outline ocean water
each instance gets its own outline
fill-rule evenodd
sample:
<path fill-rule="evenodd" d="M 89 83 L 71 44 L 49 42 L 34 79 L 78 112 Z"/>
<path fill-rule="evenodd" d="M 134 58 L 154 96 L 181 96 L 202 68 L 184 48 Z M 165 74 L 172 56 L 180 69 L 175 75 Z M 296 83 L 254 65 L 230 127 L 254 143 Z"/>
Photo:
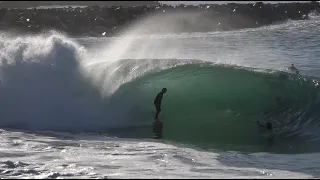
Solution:
<path fill-rule="evenodd" d="M 319 110 L 320 90 L 318 85 L 320 48 L 319 44 L 320 18 L 312 16 L 312 20 L 279 22 L 274 25 L 258 28 L 224 32 L 190 33 L 152 33 L 156 27 L 142 21 L 114 37 L 71 37 L 59 32 L 51 31 L 36 35 L 14 35 L 4 31 L 0 36 L 1 58 L 0 75 L 0 125 L 1 129 L 0 148 L 0 178 L 7 178 L 319 178 L 320 118 Z M 160 117 L 164 123 L 163 139 L 152 139 L 153 99 L 163 87 L 167 88 Z M 270 134 L 258 126 L 256 120 L 263 124 L 271 122 L 274 128 Z M 290 72 L 287 68 L 293 63 L 300 71 L 300 75 Z"/>

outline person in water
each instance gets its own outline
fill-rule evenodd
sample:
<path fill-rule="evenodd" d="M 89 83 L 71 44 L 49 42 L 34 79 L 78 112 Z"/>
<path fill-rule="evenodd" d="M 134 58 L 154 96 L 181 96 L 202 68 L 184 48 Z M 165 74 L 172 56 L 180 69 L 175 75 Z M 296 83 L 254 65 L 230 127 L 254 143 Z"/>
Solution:
<path fill-rule="evenodd" d="M 167 91 L 166 87 L 165 89 L 164 87 L 160 93 L 159 92 L 154 101 L 154 103 L 156 110 L 155 120 L 158 120 L 158 117 L 161 110 L 161 103 L 163 96 Z"/>
<path fill-rule="evenodd" d="M 272 132 L 273 128 L 271 123 L 269 122 L 268 122 L 264 125 L 260 124 L 259 120 L 258 122 L 257 120 L 257 124 L 261 127 L 265 128 L 267 130 L 268 134 L 268 139 L 271 140 L 273 139 L 272 134 Z"/>
<path fill-rule="evenodd" d="M 295 64 L 291 64 L 291 65 L 288 69 L 295 72 L 297 74 L 299 74 L 299 70 L 293 65 Z"/>
<path fill-rule="evenodd" d="M 271 146 L 274 144 L 274 138 L 273 140 L 272 130 L 273 128 L 271 123 L 269 122 L 266 123 L 266 125 L 263 125 L 258 122 L 260 121 L 257 121 L 257 124 L 261 127 L 265 128 L 268 132 L 267 135 L 268 133 L 267 137 L 268 135 L 268 145 Z"/>
<path fill-rule="evenodd" d="M 273 130 L 272 129 L 272 124 L 269 122 L 266 123 L 266 125 L 259 124 L 261 123 L 258 121 L 257 120 L 257 124 L 261 127 L 265 128 L 269 131 Z"/>

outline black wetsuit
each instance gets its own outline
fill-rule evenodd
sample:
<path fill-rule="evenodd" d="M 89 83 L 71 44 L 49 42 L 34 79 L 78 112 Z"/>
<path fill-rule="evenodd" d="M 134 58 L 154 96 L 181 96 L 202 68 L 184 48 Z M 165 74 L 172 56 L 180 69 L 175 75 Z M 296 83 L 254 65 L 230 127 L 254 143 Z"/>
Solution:
<path fill-rule="evenodd" d="M 154 101 L 155 109 L 156 107 L 156 112 L 155 119 L 158 119 L 158 116 L 161 110 L 161 102 L 163 97 L 163 93 L 161 91 L 156 97 Z"/>

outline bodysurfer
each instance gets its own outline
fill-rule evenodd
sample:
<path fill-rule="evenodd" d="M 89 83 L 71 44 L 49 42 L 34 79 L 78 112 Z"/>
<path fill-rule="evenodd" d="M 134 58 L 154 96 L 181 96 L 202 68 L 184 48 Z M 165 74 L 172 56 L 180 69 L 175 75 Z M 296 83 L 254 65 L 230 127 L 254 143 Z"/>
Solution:
<path fill-rule="evenodd" d="M 158 117 L 161 110 L 161 103 L 163 96 L 167 91 L 166 87 L 165 89 L 164 87 L 160 93 L 159 92 L 154 101 L 154 103 L 156 110 L 155 120 L 158 120 Z"/>
<path fill-rule="evenodd" d="M 268 133 L 267 132 L 268 136 L 267 134 L 268 138 L 268 143 L 270 146 L 273 145 L 273 141 L 272 130 L 273 128 L 271 123 L 269 122 L 266 123 L 266 125 L 263 125 L 258 122 L 260 121 L 257 121 L 257 124 L 261 127 L 265 128 L 266 129 Z"/>

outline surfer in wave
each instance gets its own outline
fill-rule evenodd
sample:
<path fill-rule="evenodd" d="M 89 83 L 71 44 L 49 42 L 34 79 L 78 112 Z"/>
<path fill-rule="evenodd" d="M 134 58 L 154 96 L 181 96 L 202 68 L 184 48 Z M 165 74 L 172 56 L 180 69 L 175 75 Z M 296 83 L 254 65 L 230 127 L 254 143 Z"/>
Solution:
<path fill-rule="evenodd" d="M 266 129 L 267 130 L 268 144 L 270 146 L 274 145 L 273 144 L 273 136 L 272 132 L 273 128 L 271 123 L 269 122 L 268 122 L 264 125 L 260 124 L 259 120 L 258 122 L 257 120 L 257 124 L 261 127 Z"/>
<path fill-rule="evenodd" d="M 160 93 L 159 92 L 154 101 L 154 103 L 156 110 L 155 120 L 158 120 L 158 117 L 161 110 L 161 103 L 163 96 L 167 91 L 166 87 L 165 89 L 164 87 Z"/>

